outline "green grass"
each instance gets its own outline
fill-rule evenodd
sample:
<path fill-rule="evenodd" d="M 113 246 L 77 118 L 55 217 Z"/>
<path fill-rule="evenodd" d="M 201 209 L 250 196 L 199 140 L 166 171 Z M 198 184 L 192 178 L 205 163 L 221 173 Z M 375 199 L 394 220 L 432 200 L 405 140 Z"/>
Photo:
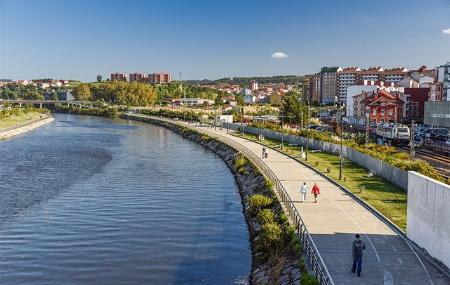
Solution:
<path fill-rule="evenodd" d="M 407 193 L 400 188 L 379 177 L 367 177 L 368 170 L 355 164 L 348 159 L 344 159 L 343 164 L 343 179 L 339 181 L 339 167 L 340 161 L 338 155 L 321 152 L 308 152 L 308 164 L 314 167 L 322 173 L 344 186 L 354 194 L 379 211 L 399 227 L 405 231 L 406 227 L 407 199 Z M 282 152 L 294 156 L 298 160 L 302 160 L 300 157 L 300 147 L 284 145 Z M 258 142 L 271 147 L 278 147 L 279 150 L 280 141 L 272 140 L 267 138 L 262 142 Z M 244 137 L 255 142 L 257 137 L 251 134 L 245 134 Z M 242 137 L 242 133 L 238 135 Z M 361 190 L 363 186 L 365 189 Z M 329 174 L 327 169 L 330 170 Z"/>
<path fill-rule="evenodd" d="M 26 113 L 20 112 L 17 114 L 12 115 L 5 118 L 0 118 L 0 131 L 5 128 L 11 127 L 17 125 L 22 124 L 26 122 L 36 120 L 42 115 L 44 115 L 40 112 L 35 111 L 31 111 Z"/>

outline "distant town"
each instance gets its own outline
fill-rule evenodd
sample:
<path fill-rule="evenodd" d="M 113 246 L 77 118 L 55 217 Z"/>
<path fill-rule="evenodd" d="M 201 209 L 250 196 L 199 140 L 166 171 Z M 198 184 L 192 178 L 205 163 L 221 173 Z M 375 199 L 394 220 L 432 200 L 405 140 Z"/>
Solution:
<path fill-rule="evenodd" d="M 450 61 L 435 68 L 424 66 L 411 70 L 404 67 L 385 68 L 378 66 L 364 69 L 356 66 L 346 67 L 323 67 L 318 73 L 299 76 L 294 75 L 259 78 L 264 84 L 253 78 L 233 78 L 211 81 L 182 81 L 182 85 L 189 86 L 196 86 L 202 90 L 216 91 L 220 96 L 221 103 L 234 107 L 238 105 L 265 105 L 280 106 L 286 94 L 293 92 L 297 94 L 299 99 L 313 106 L 330 106 L 345 105 L 347 122 L 356 125 L 364 124 L 368 115 L 370 123 L 391 122 L 409 123 L 413 120 L 422 123 L 442 127 L 450 128 Z M 47 100 L 74 100 L 71 90 L 79 81 L 67 80 L 39 79 L 35 80 L 12 80 L 0 79 L 0 94 L 3 99 L 27 98 L 31 94 L 18 94 L 16 86 L 33 86 L 37 89 L 29 89 L 29 93 L 35 93 L 36 97 Z M 100 75 L 96 77 L 96 82 L 115 81 L 146 83 L 156 85 L 174 84 L 179 85 L 181 81 L 172 81 L 171 73 L 111 73 L 109 78 L 105 80 Z M 212 105 L 218 102 L 209 92 L 207 96 L 192 97 L 194 95 L 186 92 L 166 96 L 159 98 L 162 103 L 177 106 L 191 106 Z M 197 95 L 205 94 L 197 91 Z"/>

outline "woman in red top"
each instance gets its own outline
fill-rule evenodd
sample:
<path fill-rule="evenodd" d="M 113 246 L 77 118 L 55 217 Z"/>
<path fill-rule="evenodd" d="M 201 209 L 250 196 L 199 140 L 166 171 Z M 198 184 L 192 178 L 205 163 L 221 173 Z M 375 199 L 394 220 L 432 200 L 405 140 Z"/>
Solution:
<path fill-rule="evenodd" d="M 314 183 L 314 187 L 313 185 L 311 193 L 314 195 L 315 201 L 314 203 L 317 203 L 317 197 L 320 193 L 320 190 L 316 183 Z"/>

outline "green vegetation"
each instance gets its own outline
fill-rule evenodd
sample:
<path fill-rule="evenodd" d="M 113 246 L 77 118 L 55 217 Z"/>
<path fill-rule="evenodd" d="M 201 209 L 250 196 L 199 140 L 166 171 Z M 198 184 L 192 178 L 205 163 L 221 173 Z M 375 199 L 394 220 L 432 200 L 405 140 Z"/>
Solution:
<path fill-rule="evenodd" d="M 382 146 L 375 144 L 364 145 L 364 139 L 360 137 L 349 137 L 344 139 L 344 145 L 348 146 L 360 152 L 375 158 L 386 162 L 394 166 L 407 171 L 415 171 L 429 177 L 440 181 L 449 184 L 450 182 L 440 175 L 431 165 L 424 161 L 419 159 L 411 159 L 404 153 L 400 152 L 399 153 L 395 147 L 387 146 Z M 299 130 L 282 128 L 280 124 L 276 124 L 271 122 L 256 122 L 248 125 L 252 127 L 269 129 L 273 131 L 282 132 L 285 134 L 296 135 L 304 137 L 309 136 L 310 139 L 320 140 L 326 142 L 339 143 L 339 138 L 331 132 L 318 132 L 314 130 L 309 130 L 303 129 Z M 336 133 L 340 133 L 338 129 Z"/>
<path fill-rule="evenodd" d="M 23 108 L 8 108 L 0 110 L 0 129 L 11 127 L 17 125 L 23 124 L 41 118 L 44 113 L 45 115 L 48 111 L 44 109 L 39 109 L 32 107 L 27 107 Z"/>
<path fill-rule="evenodd" d="M 215 84 L 219 83 L 234 84 L 242 86 L 248 86 L 250 80 L 256 80 L 259 84 L 280 83 L 289 84 L 293 85 L 298 83 L 296 82 L 302 82 L 302 77 L 295 75 L 280 75 L 282 76 L 260 77 L 240 77 L 224 78 L 216 80 L 194 80 L 186 81 L 186 83 L 191 84 Z"/>
<path fill-rule="evenodd" d="M 156 101 L 156 93 L 153 86 L 149 84 L 136 82 L 110 81 L 105 82 L 82 83 L 73 88 L 74 96 L 77 100 L 86 101 L 101 101 L 117 105 L 136 106 L 148 106 L 154 104 Z"/>
<path fill-rule="evenodd" d="M 287 117 L 282 119 L 286 122 L 290 122 L 295 124 L 299 124 L 302 129 L 304 122 L 307 122 L 307 107 L 304 102 L 300 100 L 300 95 L 294 92 L 287 92 L 283 99 L 280 111 L 282 116 L 286 116 Z"/>
<path fill-rule="evenodd" d="M 190 98 L 198 98 L 209 99 L 214 100 L 221 103 L 221 98 L 228 96 L 228 94 L 224 91 L 222 91 L 211 88 L 194 85 L 183 85 L 181 89 L 180 82 L 173 82 L 168 84 L 156 85 L 155 88 L 157 95 L 158 100 L 162 100 L 168 98 L 181 98 L 185 97 Z"/>
<path fill-rule="evenodd" d="M 43 100 L 44 96 L 45 90 L 33 85 L 23 85 L 15 83 L 9 83 L 1 88 L 0 93 L 0 98 L 13 100 L 17 99 L 34 100 Z"/>
<path fill-rule="evenodd" d="M 55 109 L 56 112 L 73 114 L 84 115 L 102 116 L 107 117 L 114 117 L 119 115 L 119 109 L 116 107 L 107 107 L 81 108 L 73 106 L 57 105 L 56 104 Z"/>
<path fill-rule="evenodd" d="M 398 187 L 377 176 L 373 177 L 368 177 L 368 170 L 357 165 L 345 158 L 343 162 L 343 175 L 344 179 L 339 181 L 339 167 L 340 161 L 338 155 L 321 152 L 308 152 L 308 164 L 327 176 L 343 185 L 357 196 L 379 211 L 402 229 L 406 231 L 407 193 Z M 292 156 L 299 160 L 300 150 L 299 146 L 289 146 L 285 145 L 282 152 Z M 262 144 L 275 148 L 280 145 L 280 141 L 268 139 L 266 138 Z M 257 136 L 245 133 L 245 138 L 250 140 L 257 141 Z M 241 136 L 243 134 L 235 134 Z"/>

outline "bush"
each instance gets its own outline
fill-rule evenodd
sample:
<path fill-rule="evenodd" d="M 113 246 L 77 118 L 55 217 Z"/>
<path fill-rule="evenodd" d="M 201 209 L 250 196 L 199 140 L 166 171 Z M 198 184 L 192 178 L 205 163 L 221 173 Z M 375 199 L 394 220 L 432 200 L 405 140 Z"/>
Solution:
<path fill-rule="evenodd" d="M 255 194 L 250 197 L 249 202 L 250 207 L 250 211 L 255 214 L 259 213 L 262 209 L 267 208 L 273 203 L 273 200 L 270 198 L 264 195 L 260 194 Z"/>
<path fill-rule="evenodd" d="M 300 282 L 301 285 L 320 285 L 319 281 L 313 276 L 305 272 L 301 275 Z"/>
<path fill-rule="evenodd" d="M 267 223 L 262 226 L 262 228 L 260 234 L 260 238 L 258 241 L 259 245 L 265 249 L 270 252 L 271 250 L 276 248 L 278 244 L 282 241 L 282 232 L 283 234 L 281 227 L 276 223 Z"/>
<path fill-rule="evenodd" d="M 256 217 L 259 224 L 263 225 L 267 223 L 274 223 L 275 221 L 275 215 L 272 210 L 268 209 L 262 209 L 257 215 L 257 217 Z"/>
<path fill-rule="evenodd" d="M 243 154 L 239 153 L 235 158 L 234 165 L 235 170 L 241 174 L 246 175 L 247 173 L 245 166 L 248 164 L 248 160 L 247 159 Z"/>

